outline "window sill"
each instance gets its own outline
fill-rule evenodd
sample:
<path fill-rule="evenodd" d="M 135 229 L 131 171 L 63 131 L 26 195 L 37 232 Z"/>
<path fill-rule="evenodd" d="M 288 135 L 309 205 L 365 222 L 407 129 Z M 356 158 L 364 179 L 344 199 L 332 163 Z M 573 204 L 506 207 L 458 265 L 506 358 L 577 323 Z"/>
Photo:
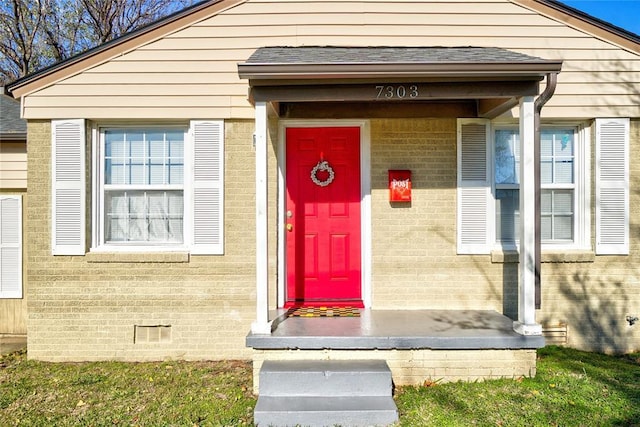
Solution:
<path fill-rule="evenodd" d="M 593 251 L 585 250 L 569 250 L 560 252 L 548 251 L 543 251 L 541 255 L 541 263 L 593 263 L 595 260 L 595 254 Z M 491 253 L 491 262 L 499 264 L 502 263 L 519 263 L 519 253 L 515 250 L 493 250 Z"/>
<path fill-rule="evenodd" d="M 90 263 L 188 263 L 190 259 L 190 254 L 186 252 L 104 252 L 90 252 L 85 255 L 85 260 Z"/>

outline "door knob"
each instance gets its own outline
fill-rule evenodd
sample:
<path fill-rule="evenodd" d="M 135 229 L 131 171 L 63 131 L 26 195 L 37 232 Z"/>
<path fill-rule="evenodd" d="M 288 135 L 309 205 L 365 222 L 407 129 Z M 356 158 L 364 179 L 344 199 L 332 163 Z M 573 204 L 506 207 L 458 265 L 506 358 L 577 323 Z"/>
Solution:
<path fill-rule="evenodd" d="M 289 223 L 289 224 L 286 225 L 286 228 L 290 233 L 293 229 L 293 225 Z"/>

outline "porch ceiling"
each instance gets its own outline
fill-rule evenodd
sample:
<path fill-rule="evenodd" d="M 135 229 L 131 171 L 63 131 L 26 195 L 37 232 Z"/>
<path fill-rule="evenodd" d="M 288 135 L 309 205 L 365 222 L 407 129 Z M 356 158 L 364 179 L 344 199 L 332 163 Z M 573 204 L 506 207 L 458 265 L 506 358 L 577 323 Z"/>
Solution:
<path fill-rule="evenodd" d="M 517 105 L 517 98 L 524 96 L 536 96 L 539 92 L 539 83 L 547 74 L 560 72 L 562 61 L 548 60 L 498 48 L 476 47 L 334 47 L 328 46 L 308 47 L 265 47 L 257 49 L 244 63 L 237 64 L 240 78 L 248 79 L 251 87 L 250 102 L 305 103 L 309 102 L 408 103 L 416 104 L 437 101 L 465 102 L 472 100 L 477 104 L 477 116 L 493 117 Z"/>

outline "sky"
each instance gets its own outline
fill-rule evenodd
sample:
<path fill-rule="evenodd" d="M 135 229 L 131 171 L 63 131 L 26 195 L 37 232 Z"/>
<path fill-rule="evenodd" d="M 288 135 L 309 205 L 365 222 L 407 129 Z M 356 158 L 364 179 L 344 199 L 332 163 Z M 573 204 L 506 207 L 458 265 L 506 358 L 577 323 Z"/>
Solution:
<path fill-rule="evenodd" d="M 590 15 L 613 24 L 624 29 L 640 35 L 640 0 L 560 0 L 561 2 Z"/>

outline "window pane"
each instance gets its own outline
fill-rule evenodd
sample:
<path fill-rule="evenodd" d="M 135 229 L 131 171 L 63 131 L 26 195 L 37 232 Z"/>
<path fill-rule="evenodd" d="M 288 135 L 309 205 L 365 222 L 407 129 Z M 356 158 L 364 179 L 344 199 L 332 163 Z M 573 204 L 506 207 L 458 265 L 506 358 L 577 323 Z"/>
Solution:
<path fill-rule="evenodd" d="M 182 192 L 167 192 L 168 222 L 168 231 L 167 240 L 174 242 L 183 242 L 183 230 L 184 204 Z"/>
<path fill-rule="evenodd" d="M 149 240 L 152 241 L 167 241 L 166 218 L 166 205 L 165 192 L 160 193 L 149 193 Z"/>
<path fill-rule="evenodd" d="M 155 185 L 161 185 L 165 183 L 163 159 L 152 158 L 150 161 L 148 169 L 149 169 L 149 173 L 148 184 Z"/>
<path fill-rule="evenodd" d="M 143 192 L 128 192 L 129 218 L 128 225 L 127 240 L 134 241 L 142 241 L 146 240 L 146 219 L 147 209 L 145 195 Z"/>
<path fill-rule="evenodd" d="M 514 243 L 519 237 L 519 190 L 496 190 L 496 225 L 497 241 L 504 243 Z"/>
<path fill-rule="evenodd" d="M 541 159 L 540 168 L 540 180 L 541 184 L 548 184 L 553 183 L 553 162 L 549 159 Z"/>
<path fill-rule="evenodd" d="M 559 213 L 564 213 L 573 214 L 573 190 L 553 190 L 554 198 L 554 212 Z"/>
<path fill-rule="evenodd" d="M 553 208 L 552 199 L 552 195 L 551 191 L 545 191 L 543 190 L 540 197 L 541 201 L 541 212 L 547 214 L 551 213 Z"/>
<path fill-rule="evenodd" d="M 128 215 L 127 201 L 124 192 L 109 192 L 105 194 L 105 209 L 106 213 L 105 224 L 105 236 L 109 236 L 106 240 L 115 241 L 122 241 L 126 240 L 126 223 Z"/>
<path fill-rule="evenodd" d="M 183 184 L 184 168 L 184 164 L 182 163 L 182 159 L 180 159 L 180 163 L 170 163 L 167 167 L 168 180 L 168 184 L 173 184 L 178 185 Z"/>
<path fill-rule="evenodd" d="M 130 131 L 127 135 L 127 142 L 129 145 L 128 156 L 140 162 L 145 156 L 145 148 L 144 133 L 137 131 Z"/>
<path fill-rule="evenodd" d="M 141 163 L 135 163 L 132 161 L 128 166 L 126 170 L 125 179 L 125 184 L 140 185 L 145 184 L 145 165 Z"/>
<path fill-rule="evenodd" d="M 125 149 L 124 136 L 122 132 L 110 131 L 105 131 L 105 183 L 110 184 L 119 184 L 124 183 L 124 170 L 123 166 Z"/>
<path fill-rule="evenodd" d="M 149 146 L 148 153 L 149 157 L 158 157 L 163 158 L 165 155 L 165 148 L 164 133 L 160 132 L 150 132 L 147 134 L 147 138 Z"/>
<path fill-rule="evenodd" d="M 106 183 L 117 185 L 121 184 L 125 184 L 126 179 L 125 176 L 125 168 L 124 164 L 120 163 L 111 163 L 111 174 L 107 174 L 107 177 L 110 177 L 111 181 Z"/>
<path fill-rule="evenodd" d="M 514 130 L 497 130 L 495 134 L 495 182 L 498 184 L 514 184 L 519 183 L 519 153 L 518 132 Z"/>
<path fill-rule="evenodd" d="M 553 236 L 552 231 L 552 216 L 549 214 L 541 214 L 541 241 L 548 241 L 552 240 Z"/>
<path fill-rule="evenodd" d="M 180 189 L 173 191 L 117 191 L 105 193 L 106 208 L 105 217 L 105 242 L 160 242 L 181 243 L 183 239 L 183 214 L 184 208 L 183 193 Z"/>
<path fill-rule="evenodd" d="M 573 216 L 566 215 L 568 216 L 554 216 L 554 240 L 573 240 Z"/>
<path fill-rule="evenodd" d="M 545 157 L 549 157 L 553 155 L 553 135 L 546 132 L 542 131 L 540 137 L 540 155 Z"/>
<path fill-rule="evenodd" d="M 168 154 L 167 177 L 167 184 L 183 184 L 184 164 L 184 132 L 167 132 L 166 139 L 167 137 Z"/>
<path fill-rule="evenodd" d="M 555 183 L 559 184 L 563 184 L 567 183 L 570 184 L 574 182 L 573 171 L 573 159 L 557 159 L 555 163 Z"/>
<path fill-rule="evenodd" d="M 123 133 L 120 131 L 105 131 L 105 157 L 116 157 L 123 158 L 125 150 Z"/>
<path fill-rule="evenodd" d="M 569 184 L 574 183 L 573 130 L 547 130 L 541 132 L 541 184 Z"/>
<path fill-rule="evenodd" d="M 574 153 L 574 149 L 573 144 L 574 134 L 573 130 L 557 130 L 553 132 L 554 136 L 554 154 L 557 156 L 562 156 L 573 157 Z"/>
<path fill-rule="evenodd" d="M 541 237 L 543 241 L 569 241 L 573 240 L 574 216 L 574 190 L 542 190 L 541 197 Z"/>

